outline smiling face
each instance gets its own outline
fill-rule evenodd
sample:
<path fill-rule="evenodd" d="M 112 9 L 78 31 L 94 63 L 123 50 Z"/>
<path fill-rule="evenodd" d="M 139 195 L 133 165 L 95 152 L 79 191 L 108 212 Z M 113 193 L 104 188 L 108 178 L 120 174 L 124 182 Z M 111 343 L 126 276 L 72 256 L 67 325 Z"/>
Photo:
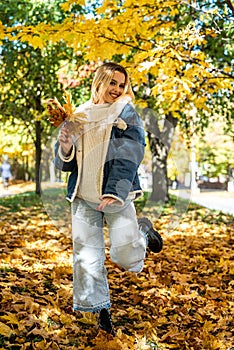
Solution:
<path fill-rule="evenodd" d="M 98 67 L 95 73 L 91 88 L 91 99 L 92 103 L 96 104 L 111 103 L 115 102 L 120 96 L 127 95 L 131 97 L 134 101 L 134 93 L 133 93 L 128 73 L 124 67 L 114 62 L 107 62 Z"/>
<path fill-rule="evenodd" d="M 105 103 L 112 103 L 119 97 L 123 94 L 125 85 L 125 75 L 122 73 L 118 71 L 115 71 L 113 76 L 111 80 L 109 85 L 103 94 L 100 98 L 98 102 L 98 104 Z"/>

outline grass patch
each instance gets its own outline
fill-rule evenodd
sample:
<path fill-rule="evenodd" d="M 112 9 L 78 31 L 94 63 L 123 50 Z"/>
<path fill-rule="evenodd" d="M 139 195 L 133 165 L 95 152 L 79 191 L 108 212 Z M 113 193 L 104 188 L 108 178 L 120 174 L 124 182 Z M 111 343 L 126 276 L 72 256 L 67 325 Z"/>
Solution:
<path fill-rule="evenodd" d="M 22 208 L 28 208 L 33 207 L 38 209 L 42 208 L 42 204 L 40 196 L 38 196 L 34 191 L 30 191 L 22 194 L 12 195 L 12 196 L 0 198 L 0 214 L 4 214 L 5 210 L 12 212 L 12 213 L 17 212 Z"/>

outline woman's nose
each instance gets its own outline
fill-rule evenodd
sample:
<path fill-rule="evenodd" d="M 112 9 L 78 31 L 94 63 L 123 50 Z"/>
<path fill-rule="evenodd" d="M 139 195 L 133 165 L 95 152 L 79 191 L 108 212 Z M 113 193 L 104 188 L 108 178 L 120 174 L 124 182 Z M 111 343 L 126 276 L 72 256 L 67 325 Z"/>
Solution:
<path fill-rule="evenodd" d="M 118 92 L 120 92 L 120 86 L 116 85 L 115 87 L 115 91 Z"/>

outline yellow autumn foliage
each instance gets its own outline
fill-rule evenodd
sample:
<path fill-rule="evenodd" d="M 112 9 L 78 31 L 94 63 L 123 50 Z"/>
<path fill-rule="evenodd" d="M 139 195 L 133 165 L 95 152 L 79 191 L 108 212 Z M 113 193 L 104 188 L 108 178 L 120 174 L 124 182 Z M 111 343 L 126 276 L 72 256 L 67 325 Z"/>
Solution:
<path fill-rule="evenodd" d="M 7 35 L 10 40 L 17 40 L 26 41 L 35 48 L 43 48 L 49 43 L 55 43 L 62 40 L 76 51 L 83 53 L 85 59 L 90 61 L 105 60 L 111 60 L 117 54 L 123 58 L 121 62 L 129 70 L 133 85 L 148 84 L 148 74 L 154 76 L 153 81 L 152 95 L 155 99 L 157 106 L 163 109 L 165 113 L 170 111 L 178 118 L 178 111 L 184 111 L 186 101 L 188 106 L 192 101 L 194 107 L 200 110 L 204 109 L 209 96 L 225 89 L 232 92 L 233 88 L 230 77 L 226 77 L 216 69 L 200 47 L 206 44 L 206 36 L 216 37 L 215 29 L 211 28 L 199 29 L 197 25 L 192 21 L 186 26 L 177 29 L 174 22 L 170 18 L 178 14 L 184 4 L 183 0 L 141 0 L 137 2 L 133 0 L 126 0 L 122 2 L 115 0 L 104 0 L 97 9 L 95 16 L 76 13 L 75 17 L 71 12 L 72 5 L 76 4 L 86 7 L 84 0 L 68 0 L 61 4 L 61 8 L 65 11 L 66 17 L 64 21 L 55 25 L 40 23 L 34 26 L 20 26 L 12 28 L 5 28 L 0 22 L 0 39 Z M 204 18 L 212 14 L 216 9 L 211 9 L 203 14 Z M 224 72 L 230 73 L 230 67 L 225 67 Z M 13 31 L 18 33 L 13 36 Z"/>

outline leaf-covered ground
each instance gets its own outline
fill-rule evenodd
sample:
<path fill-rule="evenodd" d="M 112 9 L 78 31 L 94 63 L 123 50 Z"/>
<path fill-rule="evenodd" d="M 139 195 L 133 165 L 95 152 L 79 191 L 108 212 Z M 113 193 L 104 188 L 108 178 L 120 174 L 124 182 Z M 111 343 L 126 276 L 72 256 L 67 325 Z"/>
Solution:
<path fill-rule="evenodd" d="M 97 328 L 95 315 L 90 314 L 72 313 L 72 249 L 68 214 L 63 214 L 57 227 L 52 222 L 39 199 L 30 192 L 16 196 L 0 199 L 0 240 L 1 254 L 0 277 L 1 294 L 0 299 L 0 349 L 22 350 L 27 349 L 88 349 L 119 350 L 136 349 L 221 350 L 234 350 L 234 327 L 233 323 L 234 303 L 233 295 L 234 281 L 234 258 L 233 254 L 234 232 L 233 217 L 192 205 L 170 203 L 162 208 L 149 202 L 140 202 L 137 207 L 139 216 L 146 215 L 152 220 L 164 239 L 164 250 L 159 254 L 148 254 L 143 272 L 137 275 L 125 272 L 110 261 L 107 247 L 107 264 L 112 301 L 112 315 L 117 337 L 108 336 Z"/>

